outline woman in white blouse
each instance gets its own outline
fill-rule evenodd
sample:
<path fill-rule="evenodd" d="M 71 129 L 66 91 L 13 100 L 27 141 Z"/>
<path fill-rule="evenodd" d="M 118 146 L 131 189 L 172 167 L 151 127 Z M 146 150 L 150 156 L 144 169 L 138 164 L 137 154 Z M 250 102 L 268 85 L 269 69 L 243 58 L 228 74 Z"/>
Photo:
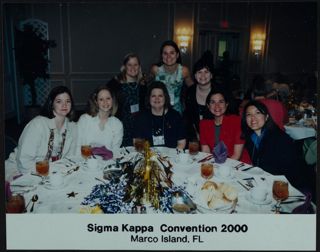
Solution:
<path fill-rule="evenodd" d="M 40 113 L 40 115 L 31 120 L 24 129 L 19 139 L 18 145 L 5 162 L 5 177 L 7 181 L 11 181 L 20 174 L 24 174 L 35 171 L 35 163 L 39 160 L 45 160 L 53 161 L 75 155 L 76 147 L 77 132 L 75 123 L 73 122 L 74 114 L 73 98 L 69 89 L 64 86 L 57 86 L 52 89 Z"/>
<path fill-rule="evenodd" d="M 78 133 L 77 152 L 80 156 L 81 150 L 81 145 L 90 145 L 93 147 L 97 147 L 104 146 L 108 149 L 114 152 L 119 150 L 123 137 L 123 125 L 121 121 L 114 116 L 117 110 L 117 102 L 113 94 L 109 88 L 105 86 L 101 86 L 96 89 L 89 97 L 87 109 L 87 113 L 81 116 L 78 122 Z"/>

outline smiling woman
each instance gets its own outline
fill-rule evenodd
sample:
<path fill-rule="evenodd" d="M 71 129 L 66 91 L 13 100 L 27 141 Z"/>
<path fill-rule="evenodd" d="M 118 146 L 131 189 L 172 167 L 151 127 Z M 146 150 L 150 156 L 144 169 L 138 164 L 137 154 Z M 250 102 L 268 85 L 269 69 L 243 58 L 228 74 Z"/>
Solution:
<path fill-rule="evenodd" d="M 87 107 L 87 113 L 81 116 L 78 122 L 78 130 L 77 153 L 79 156 L 81 153 L 81 145 L 89 145 L 97 147 L 103 146 L 112 151 L 116 151 L 119 149 L 122 142 L 123 134 L 123 125 L 121 121 L 114 116 L 117 110 L 117 103 L 116 99 L 113 94 L 109 88 L 105 86 L 101 86 L 96 89 L 90 96 Z"/>
<path fill-rule="evenodd" d="M 74 117 L 74 112 L 73 99 L 70 90 L 64 86 L 57 86 L 51 90 L 47 99 L 41 111 L 41 115 L 36 117 L 28 123 L 21 134 L 17 148 L 11 153 L 8 159 L 5 163 L 6 180 L 11 181 L 18 175 L 27 173 L 36 169 L 36 160 L 55 160 L 74 155 L 75 151 L 76 130 L 75 125 L 72 121 Z"/>
<path fill-rule="evenodd" d="M 147 110 L 139 114 L 136 119 L 134 124 L 135 128 L 134 137 L 134 141 L 139 138 L 142 138 L 148 140 L 151 146 L 163 146 L 175 148 L 184 149 L 186 144 L 185 126 L 179 113 L 170 107 L 170 98 L 167 89 L 163 83 L 156 81 L 151 83 L 148 89 L 146 97 L 146 106 Z"/>

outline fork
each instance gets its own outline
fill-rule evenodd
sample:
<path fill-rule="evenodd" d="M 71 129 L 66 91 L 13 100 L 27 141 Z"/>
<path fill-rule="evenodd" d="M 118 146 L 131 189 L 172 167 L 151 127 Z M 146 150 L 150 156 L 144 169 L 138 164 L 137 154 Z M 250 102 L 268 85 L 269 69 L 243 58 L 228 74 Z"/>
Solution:
<path fill-rule="evenodd" d="M 230 214 L 237 213 L 236 208 L 238 200 L 237 198 L 236 198 L 233 203 L 232 208 L 230 212 Z"/>

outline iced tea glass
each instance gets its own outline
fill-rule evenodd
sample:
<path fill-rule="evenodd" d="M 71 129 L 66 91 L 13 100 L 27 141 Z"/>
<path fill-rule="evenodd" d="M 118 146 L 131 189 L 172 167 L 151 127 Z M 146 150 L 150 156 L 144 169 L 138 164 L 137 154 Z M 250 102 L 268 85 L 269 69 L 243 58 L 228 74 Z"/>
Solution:
<path fill-rule="evenodd" d="M 134 142 L 134 146 L 136 151 L 139 152 L 143 152 L 145 143 L 145 140 L 141 138 L 136 138 Z"/>
<path fill-rule="evenodd" d="M 36 161 L 36 171 L 39 175 L 44 176 L 48 176 L 49 172 L 49 161 L 47 160 L 39 160 L 41 161 Z"/>
<path fill-rule="evenodd" d="M 13 195 L 9 197 L 6 203 L 6 213 L 21 213 L 25 212 L 25 200 L 23 195 L 17 194 L 13 194 Z"/>
<path fill-rule="evenodd" d="M 201 176 L 205 179 L 211 179 L 209 178 L 213 177 L 214 172 L 213 169 L 213 164 L 209 163 L 202 163 L 201 166 Z"/>
<path fill-rule="evenodd" d="M 86 160 L 91 156 L 92 156 L 92 152 L 91 145 L 82 145 L 81 148 L 81 153 L 82 157 Z"/>
<path fill-rule="evenodd" d="M 282 201 L 288 198 L 289 194 L 288 186 L 288 182 L 279 180 L 277 180 L 273 182 L 273 186 L 272 189 L 273 193 L 273 197 L 277 202 L 277 204 L 275 206 L 275 210 L 278 211 L 281 209 L 280 205 Z"/>
<path fill-rule="evenodd" d="M 189 154 L 193 156 L 197 155 L 199 152 L 199 148 L 200 146 L 198 141 L 196 140 L 191 140 L 193 141 L 189 141 Z"/>

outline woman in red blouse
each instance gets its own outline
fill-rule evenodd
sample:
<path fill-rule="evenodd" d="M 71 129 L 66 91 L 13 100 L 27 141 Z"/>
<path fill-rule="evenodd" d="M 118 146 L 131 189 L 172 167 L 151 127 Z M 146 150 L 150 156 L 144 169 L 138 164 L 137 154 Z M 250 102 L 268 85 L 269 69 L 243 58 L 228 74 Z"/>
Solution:
<path fill-rule="evenodd" d="M 207 107 L 214 117 L 214 119 L 204 119 L 200 121 L 200 140 L 201 148 L 203 152 L 211 153 L 214 147 L 219 141 L 223 141 L 226 146 L 228 150 L 228 158 L 239 160 L 240 159 L 245 162 L 250 163 L 249 158 L 246 154 L 242 158 L 242 153 L 244 142 L 240 137 L 241 133 L 241 117 L 238 115 L 228 114 L 229 101 L 228 97 L 223 90 L 215 89 L 210 92 L 207 97 L 206 102 Z"/>

